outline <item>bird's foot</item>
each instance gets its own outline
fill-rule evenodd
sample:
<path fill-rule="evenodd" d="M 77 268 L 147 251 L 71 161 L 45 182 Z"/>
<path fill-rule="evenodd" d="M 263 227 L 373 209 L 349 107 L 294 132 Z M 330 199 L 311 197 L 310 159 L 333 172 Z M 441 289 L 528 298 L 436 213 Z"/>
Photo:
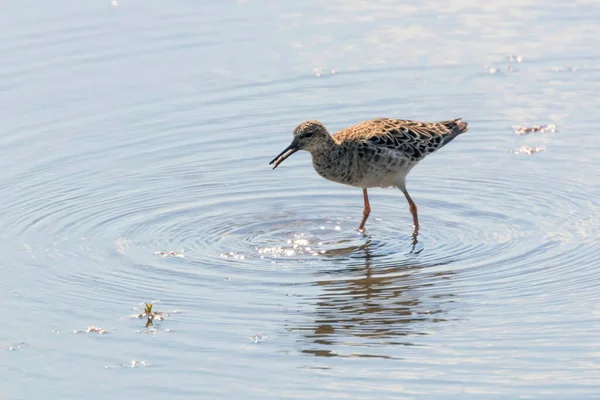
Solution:
<path fill-rule="evenodd" d="M 418 243 L 418 230 L 413 230 L 412 239 L 412 244 L 411 242 L 412 247 L 410 253 L 414 253 L 417 254 L 421 252 L 423 250 L 421 249 L 415 252 L 415 248 Z"/>

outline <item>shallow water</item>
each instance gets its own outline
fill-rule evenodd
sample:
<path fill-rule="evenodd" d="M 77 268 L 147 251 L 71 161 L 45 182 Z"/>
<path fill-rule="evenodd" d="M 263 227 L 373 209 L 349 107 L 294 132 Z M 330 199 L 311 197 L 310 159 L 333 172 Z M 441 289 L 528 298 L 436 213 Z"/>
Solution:
<path fill-rule="evenodd" d="M 599 125 L 600 57 L 598 50 L 600 5 L 584 0 L 569 3 L 522 1 L 487 6 L 464 1 L 431 1 L 415 6 L 393 1 L 309 1 L 300 6 L 265 1 L 152 3 L 122 0 L 115 7 L 109 2 L 8 2 L 1 5 L 0 49 L 9 56 L 0 65 L 0 143 L 1 299 L 4 328 L 0 330 L 0 386 L 2 399 L 59 398 L 388 398 L 598 398 L 600 391 L 600 274 L 600 147 L 596 132 Z M 365 235 L 355 232 L 363 212 L 361 191 L 322 180 L 314 171 L 307 153 L 296 154 L 274 171 L 266 164 L 290 142 L 292 128 L 305 119 L 320 119 L 333 131 L 374 116 L 434 120 L 464 117 L 471 130 L 414 168 L 407 185 L 419 207 L 421 227 L 417 252 L 411 253 L 411 217 L 401 191 L 389 189 L 370 190 L 372 212 Z M 144 320 L 129 318 L 155 298 L 154 310 L 172 313 L 146 329 Z M 557 131 L 515 135 L 513 125 L 556 124 Z M 509 153 L 523 145 L 545 150 L 531 155 Z M 93 326 L 107 333 L 73 333 Z"/>

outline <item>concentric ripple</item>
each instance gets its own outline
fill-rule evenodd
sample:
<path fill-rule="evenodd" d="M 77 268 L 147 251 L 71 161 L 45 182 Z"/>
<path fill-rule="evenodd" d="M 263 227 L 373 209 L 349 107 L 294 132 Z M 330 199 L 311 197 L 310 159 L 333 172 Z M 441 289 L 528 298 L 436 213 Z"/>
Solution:
<path fill-rule="evenodd" d="M 99 152 L 83 160 L 72 157 L 58 159 L 20 176 L 3 188 L 13 201 L 7 201 L 5 224 L 8 233 L 24 238 L 33 232 L 51 242 L 26 244 L 31 247 L 53 247 L 60 238 L 69 237 L 77 243 L 69 250 L 73 255 L 82 249 L 105 254 L 120 253 L 144 264 L 157 251 L 183 251 L 186 258 L 177 261 L 181 269 L 189 262 L 216 272 L 221 266 L 248 271 L 283 269 L 299 271 L 298 281 L 312 281 L 312 274 L 359 263 L 367 257 L 372 259 L 377 270 L 404 263 L 408 259 L 423 266 L 461 271 L 454 284 L 475 279 L 480 283 L 468 289 L 471 293 L 498 289 L 508 296 L 535 277 L 540 263 L 548 267 L 542 278 L 546 284 L 556 283 L 564 272 L 574 270 L 576 265 L 597 263 L 599 255 L 592 248 L 598 237 L 599 205 L 589 194 L 596 189 L 581 183 L 539 179 L 531 180 L 517 174 L 506 174 L 492 182 L 473 173 L 467 178 L 442 179 L 422 175 L 412 183 L 413 194 L 420 207 L 421 229 L 417 251 L 411 252 L 410 217 L 403 196 L 396 190 L 371 190 L 373 212 L 364 234 L 355 231 L 361 216 L 361 196 L 357 190 L 310 178 L 306 183 L 289 181 L 290 176 L 311 171 L 304 158 L 289 165 L 298 167 L 270 171 L 262 157 L 226 160 L 223 155 L 194 157 L 185 142 L 170 151 L 168 158 L 157 158 L 156 153 L 139 148 L 140 154 L 148 154 L 164 168 L 99 170 L 93 167 L 104 155 Z M 221 164 L 242 163 L 249 165 L 242 182 L 236 182 L 240 176 L 238 169 L 214 171 L 214 162 Z M 189 142 L 195 146 L 219 148 L 224 142 L 214 141 L 210 144 Z M 202 275 L 208 271 L 195 269 L 187 273 Z M 187 162 L 170 163 L 171 156 Z M 585 277 L 595 279 L 590 269 Z M 537 284 L 535 290 L 544 290 L 543 285 Z M 124 159 L 115 159 L 113 163 L 123 163 Z"/>

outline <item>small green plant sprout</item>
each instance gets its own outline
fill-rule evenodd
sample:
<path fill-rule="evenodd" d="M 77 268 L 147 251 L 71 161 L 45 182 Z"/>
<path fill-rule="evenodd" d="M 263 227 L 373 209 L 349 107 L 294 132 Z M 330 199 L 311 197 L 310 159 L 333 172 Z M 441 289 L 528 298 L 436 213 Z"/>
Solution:
<path fill-rule="evenodd" d="M 149 303 L 143 302 L 143 309 L 137 309 L 141 313 L 132 315 L 130 318 L 141 319 L 146 319 L 146 327 L 152 326 L 154 320 L 161 321 L 168 317 L 171 313 L 175 313 L 182 312 L 175 310 L 170 313 L 161 311 L 155 311 L 153 308 L 154 303 L 158 302 L 160 300 L 155 300 Z"/>
<path fill-rule="evenodd" d="M 166 315 L 164 312 L 154 311 L 153 310 L 153 303 L 145 303 L 144 311 L 136 316 L 140 319 L 147 318 L 150 320 L 154 320 L 155 319 L 159 320 L 163 320 Z"/>

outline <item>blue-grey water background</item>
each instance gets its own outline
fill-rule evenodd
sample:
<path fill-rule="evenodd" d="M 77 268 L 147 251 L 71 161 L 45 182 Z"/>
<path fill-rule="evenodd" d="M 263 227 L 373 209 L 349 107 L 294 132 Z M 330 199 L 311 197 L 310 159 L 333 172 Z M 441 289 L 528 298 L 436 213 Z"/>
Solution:
<path fill-rule="evenodd" d="M 154 2 L 135 0 L 80 2 L 4 1 L 0 6 L 0 303 L 3 315 L 0 331 L 0 399 L 384 398 L 418 399 L 600 398 L 600 142 L 597 135 L 600 124 L 600 4 L 596 1 L 497 1 L 492 4 L 464 0 L 415 2 L 342 0 L 290 2 L 248 0 Z M 411 217 L 402 193 L 394 189 L 371 190 L 372 212 L 366 236 L 355 231 L 363 212 L 361 190 L 324 181 L 313 171 L 308 153 L 296 154 L 274 171 L 266 164 L 291 141 L 293 127 L 307 119 L 320 119 L 332 131 L 375 116 L 435 121 L 463 116 L 471 130 L 420 164 L 410 174 L 407 185 L 421 212 L 419 254 L 410 254 Z M 156 310 L 172 313 L 147 329 L 142 320 L 128 318 L 152 299 Z M 516 135 L 513 125 L 556 124 L 556 131 Z M 524 146 L 545 150 L 530 155 L 509 153 Z M 73 333 L 96 325 L 107 333 Z M 158 252 L 178 252 L 163 258 Z"/>

